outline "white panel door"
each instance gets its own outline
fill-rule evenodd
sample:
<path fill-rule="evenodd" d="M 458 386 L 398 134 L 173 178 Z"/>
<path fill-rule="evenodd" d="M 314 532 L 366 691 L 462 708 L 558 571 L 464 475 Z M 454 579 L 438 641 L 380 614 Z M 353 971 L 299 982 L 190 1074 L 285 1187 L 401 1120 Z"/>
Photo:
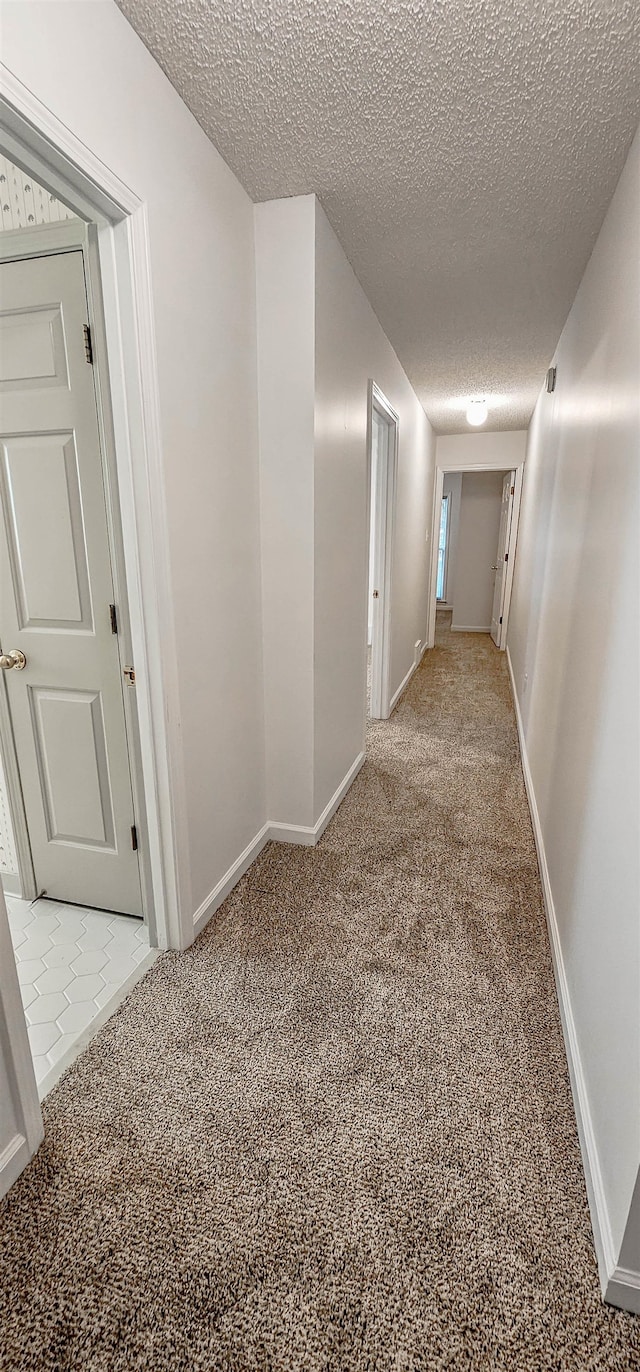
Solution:
<path fill-rule="evenodd" d="M 515 473 L 511 472 L 505 476 L 503 481 L 501 511 L 496 559 L 494 570 L 494 589 L 491 624 L 491 636 L 497 647 L 501 647 L 501 629 L 505 590 L 507 565 L 506 560 L 510 535 L 513 504 Z"/>
<path fill-rule="evenodd" d="M 138 859 L 132 845 L 133 805 L 117 635 L 112 632 L 110 608 L 114 598 L 103 473 L 92 366 L 85 355 L 86 295 L 82 253 L 72 252 L 0 264 L 0 500 L 3 515 L 0 537 L 0 632 L 3 655 L 19 649 L 26 656 L 26 668 L 2 671 L 3 687 L 7 689 L 37 887 L 57 899 L 138 915 L 142 913 Z"/>

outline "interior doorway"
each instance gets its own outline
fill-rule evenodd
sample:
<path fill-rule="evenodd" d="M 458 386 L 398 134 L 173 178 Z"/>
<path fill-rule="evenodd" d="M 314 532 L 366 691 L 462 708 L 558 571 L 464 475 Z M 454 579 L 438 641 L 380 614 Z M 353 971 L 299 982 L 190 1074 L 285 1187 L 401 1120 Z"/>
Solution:
<path fill-rule="evenodd" d="M 150 950 L 138 838 L 145 831 L 143 797 L 136 743 L 138 728 L 133 674 L 123 544 L 113 446 L 99 268 L 91 250 L 91 227 L 7 157 L 0 157 L 0 724 L 0 873 L 33 1067 L 41 1098 L 154 955 Z"/>
<path fill-rule="evenodd" d="M 461 462 L 458 466 L 436 467 L 434 502 L 431 585 L 427 642 L 429 647 L 435 646 L 436 612 L 447 611 L 450 632 L 487 633 L 501 651 L 506 645 L 523 471 L 522 464 L 508 469 L 498 461 L 470 466 Z"/>
<path fill-rule="evenodd" d="M 373 381 L 370 385 L 368 458 L 369 466 L 369 545 L 367 647 L 368 712 L 371 718 L 388 719 L 390 712 L 391 583 L 398 438 L 398 416 L 378 386 Z"/>
<path fill-rule="evenodd" d="M 67 212 L 38 227 L 38 251 L 49 251 L 53 234 L 57 253 L 82 229 L 90 325 L 98 324 L 91 336 L 99 422 L 113 420 L 105 444 L 109 520 L 112 510 L 121 534 L 121 560 L 111 567 L 117 582 L 128 590 L 114 602 L 121 607 L 125 665 L 135 670 L 135 683 L 125 693 L 125 714 L 135 702 L 128 738 L 130 763 L 132 740 L 136 759 L 131 771 L 135 806 L 144 924 L 137 918 L 53 902 L 21 902 L 9 893 L 5 904 L 14 906 L 11 930 L 0 893 L 0 1070 L 9 1089 L 8 1145 L 0 1157 L 0 1195 L 5 1193 L 43 1137 L 39 1096 L 104 1019 L 156 954 L 156 947 L 188 947 L 194 935 L 187 857 L 186 809 L 178 761 L 178 666 L 172 615 L 164 464 L 153 312 L 148 215 L 146 201 L 10 72 L 5 69 L 0 96 L 0 153 L 30 182 L 36 182 L 44 205 L 57 201 Z M 151 947 L 111 957 L 114 920 L 134 941 L 142 928 Z M 63 1012 L 73 1043 L 36 1044 L 39 1022 L 50 1024 L 49 1038 L 60 1032 Z M 51 928 L 36 931 L 22 927 L 32 909 L 45 910 Z M 65 990 L 45 990 L 46 983 L 66 975 L 71 962 L 75 980 Z M 48 1061 L 48 1078 L 37 1081 L 34 1068 L 40 1048 Z M 66 1009 L 59 1015 L 49 997 L 65 996 Z M 23 951 L 29 940 L 42 950 L 26 958 Z M 40 1002 L 25 1006 L 34 985 Z M 11 942 L 24 965 L 18 975 Z M 77 938 L 69 941 L 67 914 Z"/>

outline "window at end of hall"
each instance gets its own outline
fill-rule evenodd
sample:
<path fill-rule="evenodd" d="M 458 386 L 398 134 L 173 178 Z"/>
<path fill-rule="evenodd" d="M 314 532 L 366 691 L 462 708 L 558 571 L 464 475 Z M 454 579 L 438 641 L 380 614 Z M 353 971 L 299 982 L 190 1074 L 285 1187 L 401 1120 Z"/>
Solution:
<path fill-rule="evenodd" d="M 447 494 L 442 497 L 439 532 L 436 595 L 437 600 L 446 600 L 446 561 L 450 496 Z"/>

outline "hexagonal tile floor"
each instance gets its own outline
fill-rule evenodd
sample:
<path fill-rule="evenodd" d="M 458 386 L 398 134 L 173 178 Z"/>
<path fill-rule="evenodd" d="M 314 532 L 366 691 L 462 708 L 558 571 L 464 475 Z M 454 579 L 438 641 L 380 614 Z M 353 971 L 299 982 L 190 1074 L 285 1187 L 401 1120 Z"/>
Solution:
<path fill-rule="evenodd" d="M 60 1074 L 53 1070 L 69 1058 L 69 1051 L 88 1027 L 112 1001 L 117 1004 L 121 987 L 151 958 L 146 927 L 140 920 L 107 912 L 63 905 L 43 898 L 31 903 L 6 894 L 6 902 L 37 1082 L 42 1097 Z"/>

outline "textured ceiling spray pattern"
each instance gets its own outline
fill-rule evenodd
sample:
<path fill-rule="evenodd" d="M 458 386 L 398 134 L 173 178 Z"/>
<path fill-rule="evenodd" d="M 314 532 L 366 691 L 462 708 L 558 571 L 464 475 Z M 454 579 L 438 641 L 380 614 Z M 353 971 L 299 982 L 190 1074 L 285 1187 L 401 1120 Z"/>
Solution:
<path fill-rule="evenodd" d="M 117 0 L 122 9 L 254 200 L 316 191 L 368 296 L 435 426 L 442 432 L 464 430 L 464 401 L 470 393 L 495 396 L 487 428 L 525 426 L 624 162 L 640 113 L 640 9 L 635 0 L 384 0 L 342 0 L 338 3 L 283 0 Z"/>

